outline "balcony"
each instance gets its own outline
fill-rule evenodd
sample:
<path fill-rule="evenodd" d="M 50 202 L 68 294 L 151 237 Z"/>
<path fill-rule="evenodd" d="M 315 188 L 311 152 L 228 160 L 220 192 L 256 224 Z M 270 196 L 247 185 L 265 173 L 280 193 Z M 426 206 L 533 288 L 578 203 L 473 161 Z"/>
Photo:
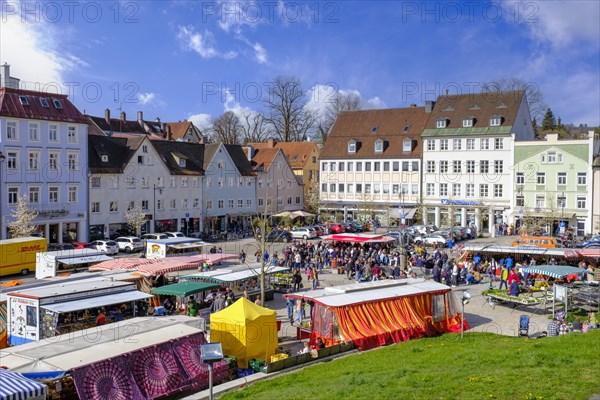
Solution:
<path fill-rule="evenodd" d="M 63 204 L 59 203 L 51 203 L 49 204 L 38 204 L 40 205 L 31 204 L 29 205 L 32 210 L 35 211 L 41 215 L 65 214 L 69 213 L 70 209 L 70 204 L 66 203 Z"/>

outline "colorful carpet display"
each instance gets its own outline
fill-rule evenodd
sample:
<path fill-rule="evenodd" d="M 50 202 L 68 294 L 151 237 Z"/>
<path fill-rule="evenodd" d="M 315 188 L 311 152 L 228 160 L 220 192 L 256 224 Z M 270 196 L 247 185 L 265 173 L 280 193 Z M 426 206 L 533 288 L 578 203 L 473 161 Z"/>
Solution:
<path fill-rule="evenodd" d="M 200 353 L 200 344 L 207 343 L 202 332 L 176 340 L 149 347 L 143 348 L 121 356 L 76 368 L 71 371 L 79 398 L 94 400 L 137 400 L 154 399 L 174 394 L 191 388 L 202 389 L 208 387 L 208 365 L 201 362 Z M 228 365 L 225 360 L 214 364 L 213 383 L 218 384 L 228 377 Z"/>

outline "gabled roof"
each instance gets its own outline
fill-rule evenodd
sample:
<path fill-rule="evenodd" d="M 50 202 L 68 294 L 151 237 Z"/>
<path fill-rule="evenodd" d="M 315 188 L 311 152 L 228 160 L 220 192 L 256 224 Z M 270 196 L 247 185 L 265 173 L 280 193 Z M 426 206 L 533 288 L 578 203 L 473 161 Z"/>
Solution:
<path fill-rule="evenodd" d="M 256 149 L 273 148 L 280 148 L 287 158 L 290 165 L 294 169 L 303 168 L 310 156 L 313 150 L 317 149 L 317 144 L 313 142 L 280 142 L 274 141 L 272 147 L 269 142 L 253 143 L 248 143 L 248 145 Z"/>
<path fill-rule="evenodd" d="M 184 139 L 185 134 L 188 130 L 194 124 L 190 121 L 182 121 L 178 122 L 170 122 L 166 125 L 171 127 L 171 132 L 172 138 L 173 140 Z"/>
<path fill-rule="evenodd" d="M 76 123 L 87 123 L 85 116 L 69 101 L 66 95 L 55 94 L 4 87 L 0 89 L 0 116 L 14 118 L 32 119 Z M 41 102 L 41 99 L 46 99 L 48 103 L 48 107 L 44 107 Z M 28 105 L 21 104 L 20 97 L 26 99 Z M 61 103 L 58 109 L 54 103 L 55 100 Z"/>
<path fill-rule="evenodd" d="M 205 145 L 194 143 L 161 140 L 151 141 L 151 142 L 159 156 L 173 175 L 203 175 L 205 171 L 203 166 L 205 154 L 204 149 Z M 185 167 L 180 166 L 177 159 L 186 158 Z"/>
<path fill-rule="evenodd" d="M 273 148 L 254 149 L 254 152 L 251 163 L 252 167 L 256 169 L 260 168 L 264 171 L 266 171 L 270 168 L 274 161 L 277 155 L 281 150 Z M 247 155 L 247 147 L 243 150 Z"/>
<path fill-rule="evenodd" d="M 255 176 L 255 174 L 251 164 L 243 150 L 241 145 L 232 145 L 217 143 L 210 144 L 204 145 L 205 150 L 204 153 L 204 160 L 203 165 L 205 170 L 207 170 L 220 146 L 223 146 L 228 153 L 234 164 L 242 176 Z"/>
<path fill-rule="evenodd" d="M 329 136 L 320 154 L 320 159 L 344 159 L 385 158 L 420 157 L 422 153 L 422 145 L 420 136 L 428 120 L 430 113 L 426 113 L 424 107 L 402 108 L 350 111 L 340 113 L 333 126 Z M 375 143 L 377 139 L 385 140 L 388 145 L 384 152 L 375 153 Z M 413 140 L 412 152 L 403 152 L 403 141 L 406 137 Z M 348 143 L 354 139 L 359 145 L 354 153 L 348 153 Z"/>
<path fill-rule="evenodd" d="M 143 126 L 136 120 L 125 120 L 114 118 L 110 118 L 109 122 L 103 117 L 89 116 L 88 114 L 87 118 L 93 123 L 106 133 L 109 132 L 115 132 L 141 134 L 147 134 Z"/>
<path fill-rule="evenodd" d="M 128 147 L 126 138 L 117 138 L 95 135 L 88 136 L 88 165 L 91 173 L 123 173 L 127 164 L 133 155 L 134 150 Z M 103 163 L 102 159 L 103 154 L 108 156 L 108 161 Z"/>
<path fill-rule="evenodd" d="M 501 127 L 512 127 L 518 111 L 525 94 L 525 91 L 507 91 L 503 92 L 473 93 L 469 94 L 439 96 L 432 111 L 431 116 L 427 124 L 426 129 L 436 129 L 441 135 L 445 130 L 454 129 L 464 129 L 470 131 L 478 131 L 489 128 L 489 120 L 491 116 L 501 116 L 503 119 Z M 471 117 L 475 119 L 472 127 L 463 128 L 462 122 L 465 117 Z M 444 118 L 448 121 L 446 128 L 437 128 L 436 124 L 438 120 Z"/>

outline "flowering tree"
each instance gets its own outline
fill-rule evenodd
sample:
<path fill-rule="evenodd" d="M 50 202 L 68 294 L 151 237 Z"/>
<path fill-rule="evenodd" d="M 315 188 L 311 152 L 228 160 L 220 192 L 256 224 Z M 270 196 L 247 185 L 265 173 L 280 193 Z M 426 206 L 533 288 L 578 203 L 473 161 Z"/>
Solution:
<path fill-rule="evenodd" d="M 145 212 L 141 208 L 136 206 L 136 207 L 126 212 L 125 217 L 130 228 L 135 231 L 137 236 L 140 236 L 140 230 L 141 226 L 145 224 L 147 220 Z"/>
<path fill-rule="evenodd" d="M 11 237 L 16 238 L 31 236 L 38 228 L 31 222 L 38 216 L 38 212 L 31 209 L 27 201 L 27 195 L 18 196 L 17 205 L 11 216 L 15 220 L 9 224 L 9 230 Z"/>

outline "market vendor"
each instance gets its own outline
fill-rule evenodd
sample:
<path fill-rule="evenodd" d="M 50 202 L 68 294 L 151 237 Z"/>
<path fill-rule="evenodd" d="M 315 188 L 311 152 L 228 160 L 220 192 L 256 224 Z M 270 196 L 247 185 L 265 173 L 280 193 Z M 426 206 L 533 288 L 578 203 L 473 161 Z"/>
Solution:
<path fill-rule="evenodd" d="M 192 296 L 190 296 L 187 308 L 187 315 L 189 316 L 196 317 L 198 314 L 198 306 L 194 297 Z"/>
<path fill-rule="evenodd" d="M 511 296 L 518 297 L 519 295 L 519 283 L 516 281 L 514 281 L 510 284 L 509 289 L 509 295 Z"/>

